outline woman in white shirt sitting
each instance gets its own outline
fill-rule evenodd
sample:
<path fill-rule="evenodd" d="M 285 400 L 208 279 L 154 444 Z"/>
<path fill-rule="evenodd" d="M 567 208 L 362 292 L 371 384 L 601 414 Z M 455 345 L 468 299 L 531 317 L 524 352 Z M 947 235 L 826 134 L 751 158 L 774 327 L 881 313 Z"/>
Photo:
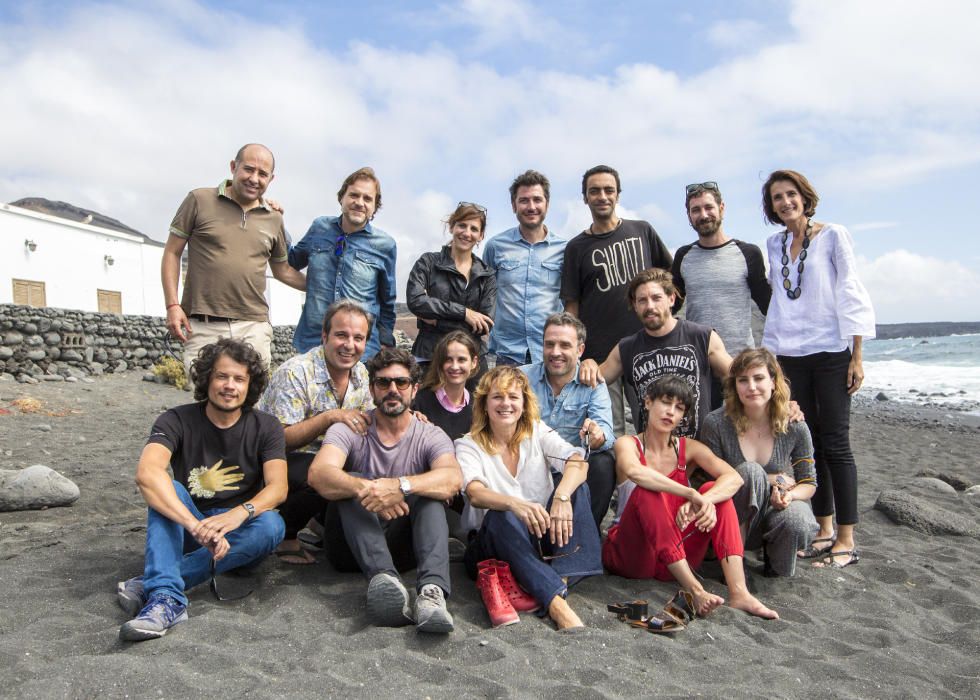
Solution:
<path fill-rule="evenodd" d="M 801 558 L 820 558 L 813 566 L 843 568 L 859 561 L 854 535 L 857 516 L 857 473 L 849 439 L 850 400 L 863 381 L 862 338 L 875 336 L 875 318 L 869 294 L 858 278 L 851 236 L 843 226 L 813 220 L 819 197 L 805 176 L 792 170 L 777 170 L 770 175 L 763 187 L 763 208 L 767 221 L 785 228 L 767 239 L 772 295 L 762 344 L 776 354 L 790 384 L 791 392 L 804 414 L 813 439 L 817 487 L 811 502 L 820 529 L 811 545 L 798 553 Z"/>
<path fill-rule="evenodd" d="M 591 511 L 586 477 L 588 468 L 583 449 L 571 446 L 540 420 L 536 398 L 525 374 L 515 367 L 498 367 L 483 376 L 473 397 L 474 422 L 470 433 L 456 441 L 456 454 L 464 475 L 463 486 L 467 501 L 463 517 L 464 526 L 472 532 L 466 558 L 471 577 L 478 562 L 492 558 L 507 563 L 517 581 L 553 619 L 559 630 L 583 627 L 581 620 L 565 600 L 570 582 L 602 573 L 599 537 Z"/>

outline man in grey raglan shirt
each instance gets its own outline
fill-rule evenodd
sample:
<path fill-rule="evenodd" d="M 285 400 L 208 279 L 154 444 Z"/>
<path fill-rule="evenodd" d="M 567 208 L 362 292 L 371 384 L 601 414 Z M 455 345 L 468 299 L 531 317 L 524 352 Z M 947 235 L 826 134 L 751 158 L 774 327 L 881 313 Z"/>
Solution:
<path fill-rule="evenodd" d="M 724 203 L 716 181 L 688 185 L 686 189 L 686 207 L 689 223 L 698 234 L 698 240 L 679 248 L 674 256 L 672 270 L 674 284 L 685 300 L 685 319 L 713 328 L 721 338 L 727 351 L 733 356 L 745 348 L 755 346 L 751 325 L 753 301 L 763 314 L 767 313 L 771 292 L 766 276 L 762 251 L 755 245 L 727 237 L 723 229 Z M 722 405 L 721 383 L 716 379 L 712 382 L 711 409 Z"/>

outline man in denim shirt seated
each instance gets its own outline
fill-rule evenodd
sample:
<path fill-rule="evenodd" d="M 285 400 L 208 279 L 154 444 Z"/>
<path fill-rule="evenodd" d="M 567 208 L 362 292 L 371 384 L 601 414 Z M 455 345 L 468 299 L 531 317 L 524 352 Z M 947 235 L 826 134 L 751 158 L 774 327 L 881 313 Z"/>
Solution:
<path fill-rule="evenodd" d="M 495 271 L 497 283 L 497 303 L 493 329 L 490 334 L 489 351 L 496 355 L 497 364 L 518 365 L 542 361 L 541 341 L 545 319 L 563 309 L 559 296 L 563 256 L 567 240 L 548 230 L 544 223 L 550 196 L 550 183 L 544 175 L 531 169 L 516 178 L 510 187 L 510 195 L 519 226 L 500 233 L 489 240 L 483 258 L 485 264 Z"/>
<path fill-rule="evenodd" d="M 364 353 L 365 361 L 377 353 L 381 346 L 394 347 L 396 284 L 396 243 L 387 233 L 369 224 L 381 206 L 381 193 L 379 180 L 371 168 L 364 167 L 347 176 L 338 193 L 341 210 L 340 217 L 324 216 L 315 219 L 305 236 L 289 250 L 289 265 L 300 271 L 309 264 L 307 275 L 307 294 L 302 313 L 294 333 L 293 346 L 302 354 L 321 344 L 321 323 L 328 306 L 342 298 L 358 302 L 371 314 L 371 327 Z"/>
<path fill-rule="evenodd" d="M 594 389 L 578 380 L 578 361 L 585 348 L 586 328 L 579 319 L 566 311 L 549 316 L 545 323 L 543 338 L 544 360 L 519 368 L 527 375 L 540 407 L 541 419 L 563 439 L 574 445 L 584 444 L 586 440 L 591 451 L 587 481 L 590 492 L 592 513 L 598 528 L 606 515 L 615 485 L 615 461 L 612 449 L 614 442 L 610 396 L 604 384 L 600 382 Z"/>

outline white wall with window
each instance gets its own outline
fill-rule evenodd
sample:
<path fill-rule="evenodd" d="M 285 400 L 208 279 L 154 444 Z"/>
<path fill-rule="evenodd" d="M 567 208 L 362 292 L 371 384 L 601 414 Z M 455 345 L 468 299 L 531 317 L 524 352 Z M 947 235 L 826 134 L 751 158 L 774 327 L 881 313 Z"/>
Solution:
<path fill-rule="evenodd" d="M 63 219 L 5 204 L 0 204 L 0 303 L 13 303 L 93 311 L 118 312 L 133 315 L 165 316 L 165 307 L 160 278 L 160 266 L 164 243 L 145 239 L 140 236 Z M 267 272 L 267 299 L 270 304 L 271 322 L 275 325 L 294 325 L 298 320 L 305 295 L 278 282 Z"/>

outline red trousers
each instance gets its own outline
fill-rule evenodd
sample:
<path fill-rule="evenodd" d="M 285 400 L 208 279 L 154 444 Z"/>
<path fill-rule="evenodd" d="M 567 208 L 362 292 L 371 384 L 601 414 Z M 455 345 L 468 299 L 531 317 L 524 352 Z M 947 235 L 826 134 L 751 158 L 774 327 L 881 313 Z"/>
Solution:
<path fill-rule="evenodd" d="M 610 529 L 602 551 L 603 566 L 612 573 L 627 578 L 654 578 L 665 581 L 674 580 L 667 566 L 686 558 L 692 569 L 697 569 L 703 560 L 710 541 L 718 557 L 742 556 L 744 551 L 736 512 L 731 498 L 716 504 L 717 524 L 708 534 L 697 530 L 693 521 L 681 532 L 675 522 L 676 513 L 686 500 L 679 496 L 645 489 L 638 486 L 632 492 L 619 523 Z M 703 494 L 714 486 L 714 482 L 707 482 L 698 491 Z"/>

